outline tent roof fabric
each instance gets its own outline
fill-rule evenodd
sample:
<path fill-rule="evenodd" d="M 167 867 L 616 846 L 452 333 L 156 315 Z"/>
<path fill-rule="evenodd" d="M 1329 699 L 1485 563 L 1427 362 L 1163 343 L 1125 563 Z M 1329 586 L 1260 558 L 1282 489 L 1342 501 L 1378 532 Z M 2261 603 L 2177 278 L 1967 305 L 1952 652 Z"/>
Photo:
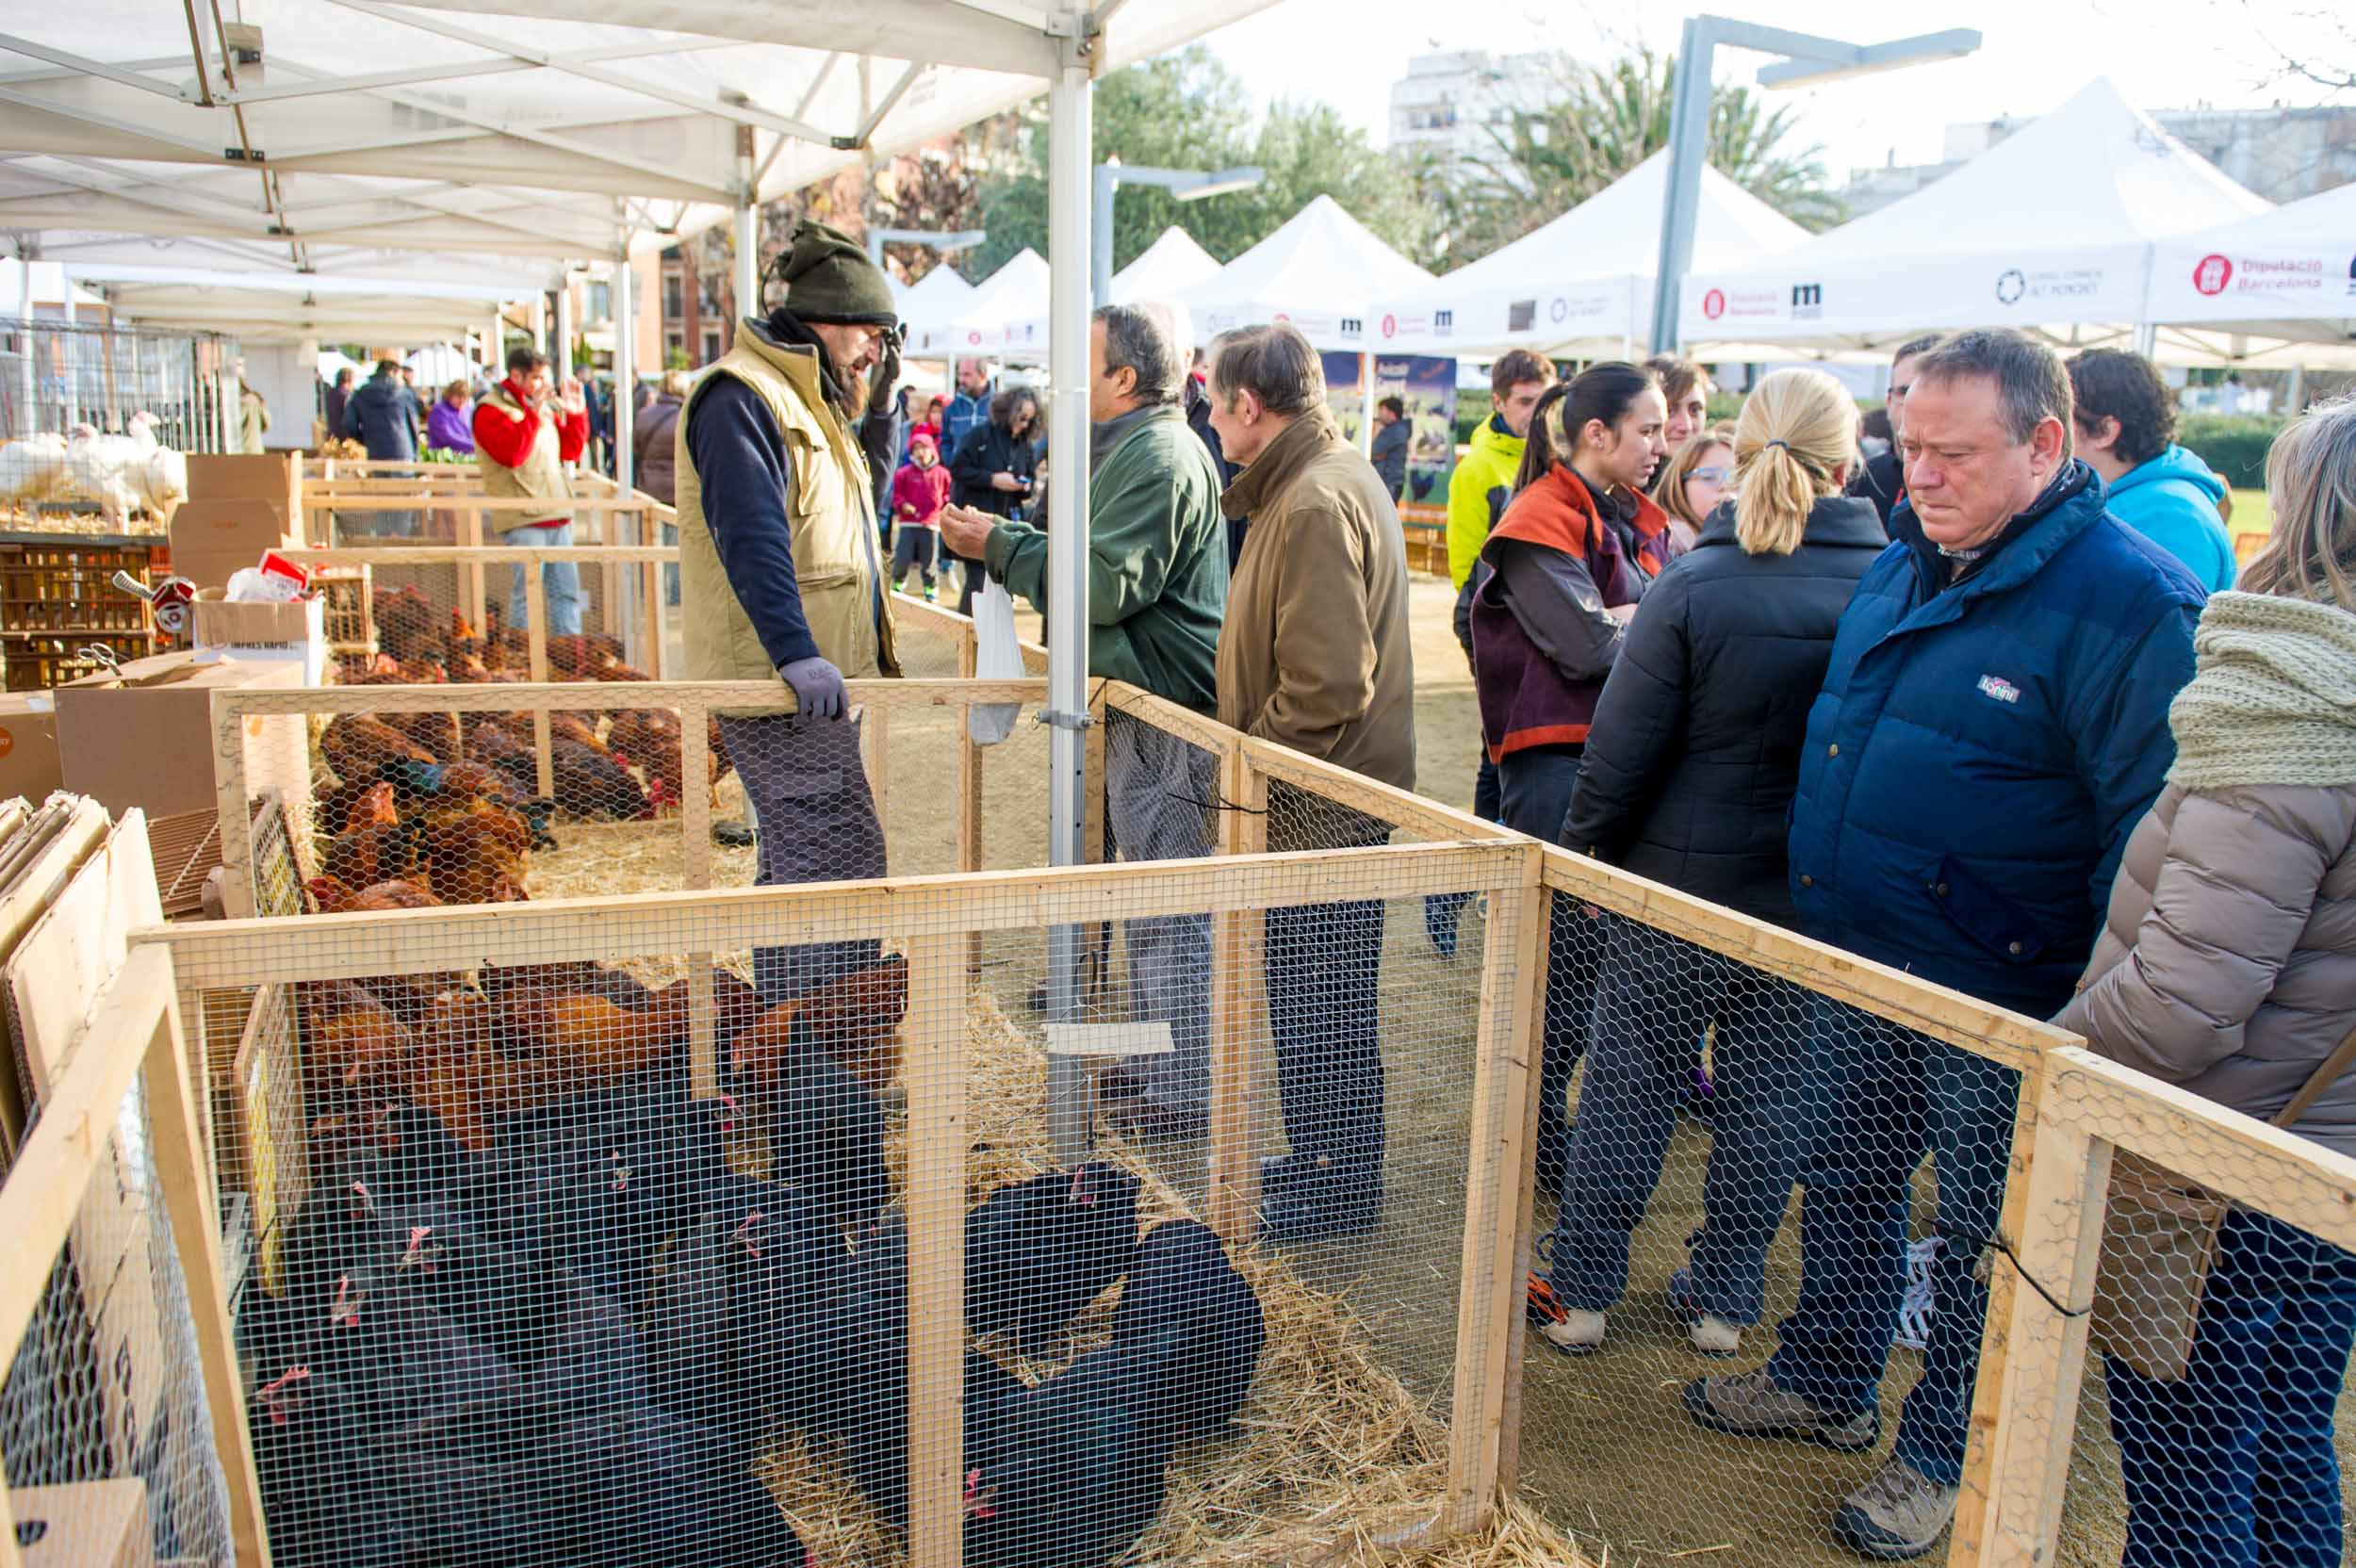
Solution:
<path fill-rule="evenodd" d="M 900 297 L 900 311 L 910 343 L 915 343 L 930 330 L 944 326 L 965 309 L 974 296 L 975 287 L 949 265 L 936 265 L 924 277 L 907 288 Z"/>
<path fill-rule="evenodd" d="M 2141 318 L 2151 242 L 2170 235 L 2262 213 L 2268 206 L 2168 134 L 2126 101 L 2106 78 L 2096 78 L 2064 104 L 1919 193 L 1788 251 L 1768 267 L 1741 271 L 1696 270 L 1686 278 L 1680 314 L 1689 345 L 1723 338 L 1858 347 L 1928 328 L 2017 325 L 2069 338 L 2074 327 L 2133 323 Z"/>
<path fill-rule="evenodd" d="M 1186 231 L 1174 225 L 1166 229 L 1149 248 L 1111 278 L 1110 301 L 1121 304 L 1175 298 L 1205 284 L 1220 270 L 1219 263 Z"/>
<path fill-rule="evenodd" d="M 1321 349 L 1363 351 L 1378 347 L 1367 328 L 1368 312 L 1378 300 L 1418 293 L 1432 286 L 1432 276 L 1388 246 L 1329 196 L 1319 195 L 1278 230 L 1236 258 L 1214 277 L 1184 295 L 1203 338 L 1260 320 L 1288 319 Z"/>
<path fill-rule="evenodd" d="M 312 244 L 368 244 L 569 261 L 660 248 L 722 220 L 744 194 L 737 132 L 750 130 L 755 194 L 770 201 L 864 160 L 918 146 L 1044 90 L 1060 47 L 1042 4 L 869 0 L 848 12 L 829 0 L 777 0 L 754 8 L 714 0 L 277 0 L 241 13 L 263 26 L 261 60 L 225 67 L 214 28 L 205 25 L 201 72 L 184 28 L 161 28 L 148 0 L 86 0 L 11 20 L 29 58 L 0 88 L 0 228 L 191 236 L 257 246 L 300 268 Z M 1106 68 L 1158 53 L 1265 7 L 1271 0 L 1129 0 L 1107 24 L 1099 57 Z"/>
<path fill-rule="evenodd" d="M 2217 356 L 2245 361 L 2345 366 L 2356 361 L 2356 186 L 2343 186 L 2238 221 L 2169 237 L 2156 248 L 2152 266 L 2151 317 L 2166 325 L 2162 338 L 2197 342 Z M 2329 354 L 2315 353 L 2315 346 L 2329 346 Z"/>
<path fill-rule="evenodd" d="M 1051 284 L 1050 264 L 1027 247 L 974 288 L 970 298 L 943 318 L 910 335 L 911 353 L 1026 353 L 1032 356 L 1044 355 Z"/>
<path fill-rule="evenodd" d="M 1383 349 L 1491 357 L 1507 350 L 1618 351 L 1621 340 L 1641 338 L 1649 328 L 1652 286 L 1668 194 L 1669 154 L 1657 153 L 1584 202 L 1507 245 L 1445 275 L 1420 293 L 1382 306 Z M 1694 269 L 1737 267 L 1792 251 L 1809 239 L 1808 232 L 1716 170 L 1706 166 L 1701 178 L 1693 253 Z"/>

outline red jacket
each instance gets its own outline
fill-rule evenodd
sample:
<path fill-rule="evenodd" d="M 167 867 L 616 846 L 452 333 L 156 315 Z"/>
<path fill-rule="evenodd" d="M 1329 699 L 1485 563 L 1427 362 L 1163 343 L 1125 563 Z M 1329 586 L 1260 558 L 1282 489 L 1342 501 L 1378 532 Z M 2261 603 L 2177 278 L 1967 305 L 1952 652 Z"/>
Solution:
<path fill-rule="evenodd" d="M 478 404 L 473 420 L 473 433 L 478 450 L 507 467 L 521 466 L 537 436 L 539 416 L 522 388 L 510 377 L 502 384 L 511 398 L 527 412 L 522 419 L 513 419 Z M 567 463 L 578 461 L 588 443 L 588 424 L 585 411 L 565 416 L 557 425 L 560 459 Z M 563 412 L 550 404 L 551 415 Z"/>
<path fill-rule="evenodd" d="M 1497 595 L 1498 580 L 1491 575 L 1473 597 L 1472 619 L 1477 687 L 1488 753 L 1494 761 L 1528 747 L 1582 744 L 1586 743 L 1603 681 L 1569 681 L 1530 639 Z M 1620 533 L 1602 520 L 1585 481 L 1560 463 L 1513 499 L 1483 547 L 1482 559 L 1494 564 L 1490 552 L 1501 542 L 1513 541 L 1559 551 L 1582 565 L 1608 609 L 1635 603 L 1647 582 L 1677 554 L 1665 513 L 1642 494 L 1633 496 L 1635 553 L 1630 561 Z"/>
<path fill-rule="evenodd" d="M 929 528 L 937 526 L 937 520 L 949 499 L 951 479 L 947 466 L 938 462 L 926 468 L 908 462 L 895 471 L 891 492 L 892 514 L 893 522 Z"/>

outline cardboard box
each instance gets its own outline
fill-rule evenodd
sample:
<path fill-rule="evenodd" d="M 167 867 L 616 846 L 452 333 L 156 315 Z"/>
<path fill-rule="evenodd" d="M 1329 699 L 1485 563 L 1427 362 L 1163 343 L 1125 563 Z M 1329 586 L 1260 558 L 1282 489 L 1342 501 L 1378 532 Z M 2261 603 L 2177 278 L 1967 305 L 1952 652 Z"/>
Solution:
<path fill-rule="evenodd" d="M 146 1482 L 135 1478 L 12 1489 L 10 1509 L 17 1522 L 21 1559 L 25 1568 L 155 1568 Z"/>
<path fill-rule="evenodd" d="M 294 689 L 302 686 L 302 665 L 292 661 L 205 661 L 185 650 L 123 664 L 115 674 L 93 675 L 54 690 L 64 789 L 94 797 L 115 814 L 137 807 L 154 817 L 218 808 L 210 699 L 214 690 L 256 686 Z M 254 761 L 257 755 L 301 752 L 302 716 L 249 718 L 244 742 L 255 788 L 269 772 Z M 308 800 L 307 767 L 298 791 L 287 797 Z"/>
<path fill-rule="evenodd" d="M 29 805 L 38 806 L 62 785 L 54 696 L 50 692 L 0 694 L 0 800 L 21 795 Z"/>
<path fill-rule="evenodd" d="M 322 682 L 325 653 L 324 603 L 320 597 L 287 603 L 231 603 L 225 599 L 223 588 L 201 587 L 193 610 L 193 645 L 229 660 L 286 660 L 300 662 L 304 668 L 303 685 L 316 687 Z"/>
<path fill-rule="evenodd" d="M 188 455 L 188 499 L 197 502 L 257 499 L 279 505 L 290 515 L 298 514 L 300 504 L 299 453 L 268 452 L 259 454 L 215 455 L 194 454 Z"/>
<path fill-rule="evenodd" d="M 223 587 L 235 570 L 257 564 L 266 551 L 300 545 L 299 514 L 282 504 L 256 498 L 202 501 L 191 498 L 178 506 L 170 524 L 171 561 L 174 571 L 201 587 Z"/>

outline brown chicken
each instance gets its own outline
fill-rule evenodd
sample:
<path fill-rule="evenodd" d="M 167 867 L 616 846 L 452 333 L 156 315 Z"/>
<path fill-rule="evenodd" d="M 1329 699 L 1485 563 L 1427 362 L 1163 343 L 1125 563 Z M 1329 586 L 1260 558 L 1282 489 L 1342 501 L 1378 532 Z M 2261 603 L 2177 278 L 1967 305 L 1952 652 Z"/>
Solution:
<path fill-rule="evenodd" d="M 337 785 L 320 790 L 315 795 L 313 810 L 313 825 L 318 834 L 332 837 L 357 825 L 375 825 L 374 821 L 364 823 L 354 817 L 355 808 L 374 791 L 384 787 L 381 781 L 371 782 L 363 781 Z"/>
<path fill-rule="evenodd" d="M 306 885 L 319 913 L 325 914 L 361 911 L 377 912 L 388 910 L 436 906 L 440 903 L 431 891 L 412 881 L 396 879 L 376 883 L 355 892 L 349 884 L 332 874 L 311 878 Z"/>
<path fill-rule="evenodd" d="M 505 804 L 515 799 L 509 779 L 496 769 L 481 762 L 464 761 L 450 764 L 442 774 L 439 800 L 446 804 L 461 804 L 479 798 Z"/>
<path fill-rule="evenodd" d="M 435 1116 L 454 1141 L 474 1154 L 488 1152 L 496 1143 L 496 1129 L 501 1117 L 530 1108 L 535 1074 L 526 1066 L 505 1061 L 489 1049 L 477 1049 L 429 1054 L 417 1062 L 410 1086 L 411 1098 L 418 1106 Z"/>
<path fill-rule="evenodd" d="M 685 775 L 680 724 L 677 716 L 662 710 L 623 710 L 615 712 L 608 731 L 608 746 L 616 760 L 642 770 L 646 778 L 649 802 L 658 811 L 680 803 Z M 711 784 L 717 785 L 716 761 L 708 766 Z"/>
<path fill-rule="evenodd" d="M 331 981 L 304 987 L 303 1014 L 307 1033 L 307 1057 L 323 1083 L 356 1092 L 395 1083 L 407 1071 L 416 1040 L 412 1033 L 388 1007 L 364 988 L 348 981 Z"/>
<path fill-rule="evenodd" d="M 617 1082 L 661 1063 L 684 1042 L 689 1024 L 684 987 L 658 993 L 653 1004 L 642 1010 L 622 1007 L 599 995 L 524 993 L 512 996 L 501 1005 L 511 1037 L 536 1051 L 536 1063 L 557 1092 L 571 1093 Z"/>
<path fill-rule="evenodd" d="M 449 905 L 505 901 L 491 896 L 502 877 L 513 888 L 521 889 L 532 841 L 532 828 L 523 816 L 479 797 L 462 808 L 436 808 L 421 819 L 424 860 L 428 881 L 436 896 Z"/>
<path fill-rule="evenodd" d="M 397 590 L 377 589 L 371 597 L 379 649 L 398 662 L 440 662 L 447 647 L 448 632 L 443 615 L 419 589 L 412 585 Z"/>
<path fill-rule="evenodd" d="M 568 712 L 553 712 L 548 715 L 552 740 L 567 741 L 600 753 L 608 752 L 609 748 L 598 737 L 591 722 L 579 714 Z M 526 734 L 532 732 L 527 725 Z"/>
<path fill-rule="evenodd" d="M 530 760 L 532 754 L 529 744 L 518 741 L 500 724 L 490 722 L 473 722 L 468 724 L 466 740 L 466 757 L 470 761 L 496 766 L 505 758 L 520 756 Z"/>
<path fill-rule="evenodd" d="M 907 1010 L 906 960 L 895 956 L 875 967 L 839 978 L 792 1002 L 771 1008 L 736 1038 L 731 1051 L 731 1066 L 759 1083 L 776 1082 L 786 1056 L 796 1047 L 810 1045 L 826 1053 L 872 1092 L 880 1092 L 899 1073 L 902 1058 L 901 1025 Z"/>
<path fill-rule="evenodd" d="M 624 650 L 621 640 L 608 632 L 551 636 L 548 641 L 547 655 L 551 671 L 560 679 L 606 678 L 598 672 L 618 662 Z"/>
<path fill-rule="evenodd" d="M 407 877 L 417 866 L 417 823 L 397 821 L 347 831 L 330 843 L 322 859 L 322 872 L 352 887 L 365 889 L 378 883 Z"/>
<path fill-rule="evenodd" d="M 333 720 L 320 735 L 320 749 L 341 783 L 372 782 L 386 764 L 401 761 L 436 763 L 438 756 L 373 717 L 364 714 L 344 714 Z"/>

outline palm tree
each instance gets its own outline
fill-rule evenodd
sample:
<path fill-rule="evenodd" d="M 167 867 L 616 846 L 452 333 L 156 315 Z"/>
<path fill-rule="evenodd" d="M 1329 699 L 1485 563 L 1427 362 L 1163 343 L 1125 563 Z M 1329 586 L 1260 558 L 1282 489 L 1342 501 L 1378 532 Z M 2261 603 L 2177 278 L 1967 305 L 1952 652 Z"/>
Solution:
<path fill-rule="evenodd" d="M 1451 203 L 1463 243 L 1452 250 L 1465 260 L 1505 242 L 1595 194 L 1668 145 L 1675 85 L 1676 60 L 1644 47 L 1600 67 L 1562 62 L 1545 104 L 1514 107 L 1491 130 L 1492 149 L 1473 160 Z M 1794 128 L 1790 106 L 1767 110 L 1745 86 L 1720 85 L 1713 89 L 1709 129 L 1709 161 L 1717 171 L 1805 227 L 1821 231 L 1844 216 L 1840 202 L 1826 187 L 1819 144 L 1785 151 Z"/>

